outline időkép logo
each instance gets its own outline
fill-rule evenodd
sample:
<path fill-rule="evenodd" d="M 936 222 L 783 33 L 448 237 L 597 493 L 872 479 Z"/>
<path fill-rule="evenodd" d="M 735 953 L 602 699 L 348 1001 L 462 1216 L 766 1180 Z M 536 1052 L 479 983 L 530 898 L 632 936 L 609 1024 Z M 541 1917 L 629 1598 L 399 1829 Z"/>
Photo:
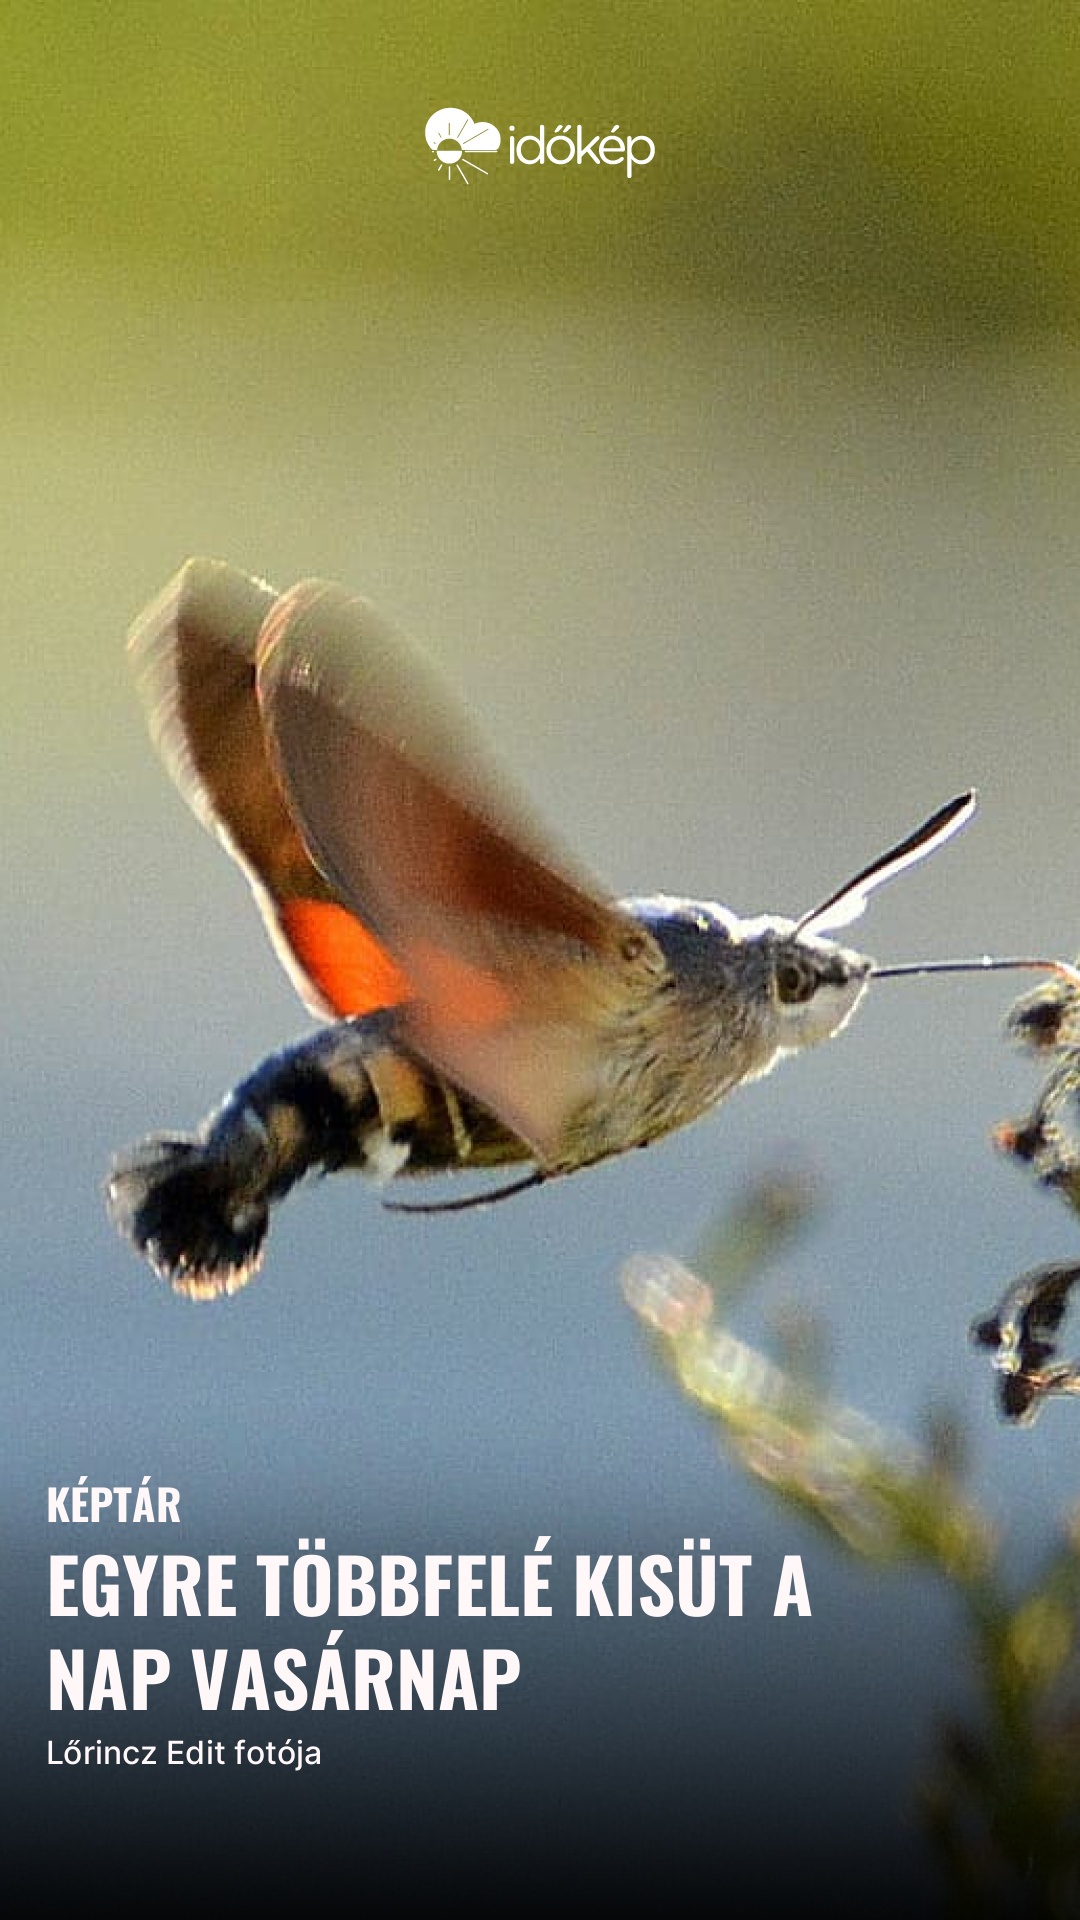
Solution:
<path fill-rule="evenodd" d="M 650 163 L 655 155 L 655 144 L 648 134 L 624 134 L 616 122 L 608 132 L 596 132 L 586 139 L 583 124 L 559 123 L 549 135 L 543 122 L 537 132 L 518 134 L 514 125 L 509 126 L 509 165 L 533 166 L 546 164 L 557 167 L 591 164 L 597 167 L 618 167 L 630 179 L 636 169 Z M 477 123 L 462 109 L 444 108 L 429 116 L 424 135 L 440 173 L 445 172 L 449 181 L 456 177 L 469 185 L 469 173 L 486 175 L 488 169 L 480 166 L 471 156 L 498 152 L 502 143 L 501 131 L 490 123 Z"/>

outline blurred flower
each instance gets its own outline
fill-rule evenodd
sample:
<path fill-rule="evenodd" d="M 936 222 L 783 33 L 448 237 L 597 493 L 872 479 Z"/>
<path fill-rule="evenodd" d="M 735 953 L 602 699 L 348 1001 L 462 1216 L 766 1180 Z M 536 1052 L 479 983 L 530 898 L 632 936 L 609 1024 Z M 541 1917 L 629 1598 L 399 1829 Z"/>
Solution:
<path fill-rule="evenodd" d="M 1080 1510 L 1066 1517 L 1060 1542 L 1027 1593 L 1012 1594 L 995 1528 L 960 1485 L 963 1444 L 952 1423 L 937 1423 L 923 1449 L 883 1431 L 863 1415 L 739 1338 L 722 1322 L 713 1286 L 671 1254 L 638 1254 L 622 1269 L 623 1292 L 683 1391 L 715 1421 L 723 1444 L 738 1465 L 773 1494 L 817 1524 L 847 1554 L 868 1564 L 921 1565 L 939 1575 L 958 1601 L 968 1661 L 980 1687 L 976 1725 L 950 1720 L 940 1729 L 935 1755 L 917 1792 L 922 1825 L 938 1859 L 952 1912 L 988 1919 L 1020 1912 L 1063 1919 L 1080 1911 Z M 1017 1282 L 978 1332 L 982 1343 L 993 1347 L 1011 1417 L 1027 1417 L 1048 1391 L 1080 1391 L 1046 1363 L 1080 1267 L 1038 1269 Z M 709 1232 L 703 1250 L 723 1286 L 745 1288 L 808 1209 L 805 1188 L 795 1209 L 776 1204 L 778 1194 L 801 1190 L 770 1179 Z"/>

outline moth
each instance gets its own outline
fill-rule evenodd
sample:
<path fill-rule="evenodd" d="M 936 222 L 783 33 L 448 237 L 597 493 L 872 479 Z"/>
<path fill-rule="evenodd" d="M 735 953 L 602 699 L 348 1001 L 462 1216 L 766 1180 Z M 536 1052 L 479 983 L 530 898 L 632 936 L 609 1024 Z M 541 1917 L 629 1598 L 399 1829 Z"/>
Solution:
<path fill-rule="evenodd" d="M 328 1024 L 261 1063 L 191 1135 L 156 1134 L 115 1159 L 107 1189 L 112 1219 L 165 1280 L 195 1299 L 234 1293 L 260 1265 L 271 1210 L 306 1173 L 360 1168 L 383 1180 L 525 1165 L 523 1179 L 442 1207 L 469 1205 L 580 1170 L 681 1128 L 786 1057 L 838 1034 L 858 1006 L 871 977 L 998 961 L 881 967 L 826 936 L 861 914 L 871 891 L 939 846 L 970 818 L 976 798 L 964 792 L 801 919 L 741 918 L 718 904 L 664 896 L 618 900 L 607 895 L 541 832 L 491 767 L 419 656 L 368 603 L 327 582 L 304 581 L 284 593 L 220 561 L 190 560 L 138 620 L 129 641 L 153 736 L 170 773 L 194 811 L 246 871 L 273 943 L 311 1012 Z"/>

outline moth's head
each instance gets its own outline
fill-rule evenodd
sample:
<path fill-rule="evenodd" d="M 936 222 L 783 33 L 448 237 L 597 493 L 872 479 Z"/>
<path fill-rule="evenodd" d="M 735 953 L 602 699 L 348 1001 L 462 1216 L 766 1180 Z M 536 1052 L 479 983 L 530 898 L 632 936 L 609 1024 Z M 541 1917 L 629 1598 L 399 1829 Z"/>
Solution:
<path fill-rule="evenodd" d="M 760 944 L 766 957 L 775 1040 L 780 1051 L 794 1051 L 832 1037 L 846 1026 L 876 969 L 868 958 L 825 937 L 828 931 L 846 926 L 861 916 L 872 892 L 943 844 L 969 820 L 976 806 L 974 793 L 968 791 L 946 804 L 901 842 L 874 860 L 823 902 L 795 922 L 772 918 L 743 923 L 744 936 Z"/>
<path fill-rule="evenodd" d="M 714 1038 L 745 1053 L 740 1074 L 752 1077 L 767 1070 L 779 1056 L 828 1039 L 847 1023 L 867 986 L 873 968 L 870 959 L 779 916 L 742 918 L 719 904 L 658 896 L 626 903 L 654 935 L 677 987 L 682 1005 L 700 1010 L 703 1045 Z"/>
<path fill-rule="evenodd" d="M 762 959 L 762 983 L 768 999 L 768 1016 L 773 1044 L 782 1052 L 796 1051 L 829 1039 L 842 1030 L 853 1014 L 868 985 L 874 963 L 867 957 L 821 936 L 798 931 L 795 922 L 779 918 L 767 917 L 741 923 L 742 938 L 757 947 Z"/>

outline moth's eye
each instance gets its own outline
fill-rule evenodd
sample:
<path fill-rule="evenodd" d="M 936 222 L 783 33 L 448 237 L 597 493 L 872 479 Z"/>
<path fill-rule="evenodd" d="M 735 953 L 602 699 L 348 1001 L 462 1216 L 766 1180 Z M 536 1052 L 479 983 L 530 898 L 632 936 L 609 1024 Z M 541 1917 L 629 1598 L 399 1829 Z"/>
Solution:
<path fill-rule="evenodd" d="M 816 972 L 811 966 L 794 959 L 778 962 L 775 974 L 776 989 L 779 1000 L 785 1004 L 797 1004 L 806 1002 L 812 997 L 818 984 Z"/>

